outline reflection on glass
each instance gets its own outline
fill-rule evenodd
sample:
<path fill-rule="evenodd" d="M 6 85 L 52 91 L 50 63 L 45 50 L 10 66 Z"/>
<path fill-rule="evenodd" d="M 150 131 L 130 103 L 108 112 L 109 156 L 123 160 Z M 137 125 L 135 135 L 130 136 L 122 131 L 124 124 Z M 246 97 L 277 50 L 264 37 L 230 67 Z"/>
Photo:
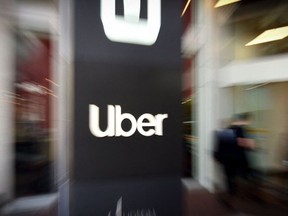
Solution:
<path fill-rule="evenodd" d="M 51 192 L 51 178 L 51 141 L 50 136 L 51 120 L 51 96 L 53 87 L 49 81 L 51 75 L 50 58 L 51 47 L 48 35 L 43 35 L 28 31 L 19 31 L 16 37 L 16 46 L 17 50 L 16 63 L 16 72 L 14 101 L 15 101 L 15 165 L 15 196 L 21 196 L 34 195 Z"/>

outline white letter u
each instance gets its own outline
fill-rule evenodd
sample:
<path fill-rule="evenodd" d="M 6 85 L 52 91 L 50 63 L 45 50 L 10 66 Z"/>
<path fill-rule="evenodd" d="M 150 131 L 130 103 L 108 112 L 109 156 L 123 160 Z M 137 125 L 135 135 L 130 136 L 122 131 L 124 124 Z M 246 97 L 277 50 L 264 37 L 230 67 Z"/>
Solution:
<path fill-rule="evenodd" d="M 100 129 L 99 122 L 99 109 L 96 105 L 90 104 L 89 107 L 89 128 L 91 132 L 94 136 L 99 137 L 114 136 L 115 134 L 115 109 L 113 105 L 108 105 L 108 110 L 107 117 L 108 115 L 107 122 L 107 127 L 105 131 L 103 131 Z"/>

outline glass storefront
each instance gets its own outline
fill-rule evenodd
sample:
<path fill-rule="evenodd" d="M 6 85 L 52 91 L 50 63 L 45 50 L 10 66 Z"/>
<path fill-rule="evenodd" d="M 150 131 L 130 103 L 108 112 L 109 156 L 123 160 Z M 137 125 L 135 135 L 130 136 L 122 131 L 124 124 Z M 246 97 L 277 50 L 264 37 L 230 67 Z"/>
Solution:
<path fill-rule="evenodd" d="M 278 169 L 282 167 L 287 159 L 288 155 L 286 150 L 287 148 L 287 139 L 284 138 L 287 137 L 288 125 L 286 120 L 288 112 L 288 105 L 285 99 L 285 93 L 288 89 L 288 82 L 282 82 L 280 83 L 272 83 L 264 85 L 249 85 L 233 87 L 234 97 L 234 109 L 235 113 L 248 112 L 252 113 L 252 124 L 249 133 L 254 140 L 255 138 L 257 146 L 255 151 L 251 154 L 255 166 L 264 169 Z"/>
<path fill-rule="evenodd" d="M 288 10 L 288 2 L 284 0 L 269 1 L 265 0 L 258 0 L 252 1 L 246 0 L 242 0 L 223 6 L 214 8 L 215 13 L 217 40 L 215 40 L 218 54 L 218 63 L 219 67 L 217 72 L 218 84 L 223 91 L 229 92 L 229 96 L 224 94 L 220 95 L 229 102 L 219 106 L 223 116 L 227 116 L 222 110 L 229 110 L 229 115 L 249 112 L 252 116 L 252 120 L 251 125 L 247 128 L 248 136 L 256 142 L 256 148 L 248 153 L 251 164 L 253 168 L 263 181 L 258 182 L 263 195 L 272 197 L 280 203 L 287 198 L 287 162 L 288 154 L 286 150 L 288 142 L 287 136 L 288 126 L 287 121 L 288 105 L 286 101 L 287 87 L 287 71 L 282 70 L 287 63 L 288 43 L 288 20 L 286 15 Z M 229 109 L 225 108 L 228 104 Z"/>
<path fill-rule="evenodd" d="M 52 97 L 56 97 L 52 90 L 55 88 L 51 79 L 51 43 L 48 34 L 34 32 L 27 30 L 18 30 L 16 36 L 15 44 L 16 50 L 16 76 L 14 85 L 15 91 L 14 103 L 15 105 L 15 145 L 15 193 L 16 197 L 21 196 L 33 195 L 47 193 L 51 192 L 53 187 L 53 169 L 54 151 L 51 138 L 52 118 Z"/>

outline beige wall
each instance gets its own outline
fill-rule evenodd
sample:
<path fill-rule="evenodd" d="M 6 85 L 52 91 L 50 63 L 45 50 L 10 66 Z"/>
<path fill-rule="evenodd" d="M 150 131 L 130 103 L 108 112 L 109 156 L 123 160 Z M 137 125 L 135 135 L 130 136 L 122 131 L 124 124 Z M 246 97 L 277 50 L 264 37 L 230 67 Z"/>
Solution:
<path fill-rule="evenodd" d="M 288 82 L 281 83 L 277 83 L 269 85 L 269 89 L 271 90 L 271 100 L 273 105 L 271 108 L 271 121 L 269 130 L 271 131 L 271 145 L 269 153 L 273 164 L 277 165 L 281 165 L 285 152 L 287 155 L 288 143 L 288 138 L 287 140 L 288 132 L 288 94 L 287 96 L 288 88 Z M 288 154 L 285 159 L 288 159 Z"/>

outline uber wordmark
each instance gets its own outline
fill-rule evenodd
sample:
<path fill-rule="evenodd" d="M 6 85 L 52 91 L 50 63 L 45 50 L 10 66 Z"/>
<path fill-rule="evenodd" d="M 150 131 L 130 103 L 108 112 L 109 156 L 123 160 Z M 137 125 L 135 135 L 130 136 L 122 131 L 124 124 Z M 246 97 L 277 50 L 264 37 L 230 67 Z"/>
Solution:
<path fill-rule="evenodd" d="M 89 128 L 92 134 L 97 137 L 114 137 L 112 136 L 121 137 L 119 136 L 127 137 L 131 136 L 137 131 L 144 136 L 153 136 L 151 135 L 163 136 L 163 123 L 164 119 L 168 118 L 168 114 L 160 114 L 154 115 L 147 113 L 142 114 L 137 120 L 132 114 L 128 113 L 122 113 L 122 109 L 120 105 L 108 105 L 107 123 L 107 127 L 104 131 L 100 129 L 99 116 L 99 107 L 93 104 L 89 104 Z M 131 123 L 131 127 L 128 131 L 122 130 L 122 122 L 127 119 Z"/>

